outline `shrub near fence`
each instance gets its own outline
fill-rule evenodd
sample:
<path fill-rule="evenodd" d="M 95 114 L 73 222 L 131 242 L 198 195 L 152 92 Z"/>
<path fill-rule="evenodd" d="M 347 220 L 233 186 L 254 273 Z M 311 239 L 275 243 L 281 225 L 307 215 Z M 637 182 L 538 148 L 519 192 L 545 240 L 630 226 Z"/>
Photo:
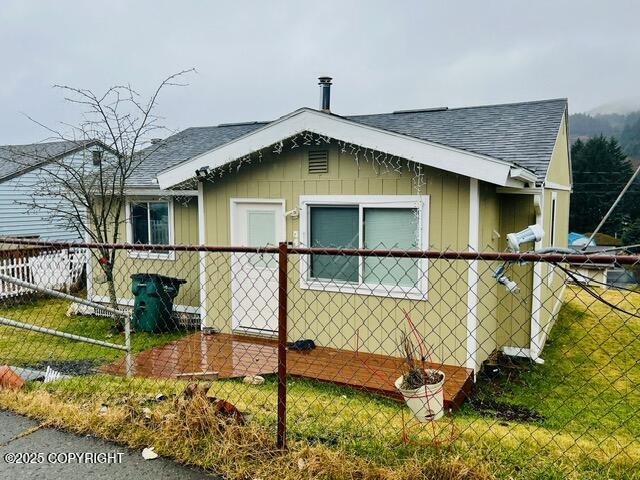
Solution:
<path fill-rule="evenodd" d="M 571 272 L 571 265 L 591 262 L 589 256 L 413 251 L 309 249 L 282 244 L 276 248 L 112 245 L 120 251 L 137 250 L 136 259 L 124 255 L 116 266 L 119 302 L 133 309 L 132 365 L 127 378 L 123 352 L 0 326 L 0 362 L 16 367 L 59 370 L 63 377 L 48 383 L 29 382 L 19 393 L 0 392 L 0 406 L 59 420 L 65 426 L 87 429 L 139 446 L 141 441 L 152 443 L 157 451 L 230 474 L 260 476 L 261 469 L 287 458 L 298 476 L 340 478 L 350 469 L 374 468 L 382 478 L 394 469 L 400 478 L 416 478 L 416 468 L 440 468 L 444 464 L 473 471 L 476 478 L 633 478 L 640 476 L 640 293 L 633 289 L 586 284 Z M 130 276 L 137 272 L 189 279 L 176 296 L 173 315 L 200 315 L 200 329 L 157 332 L 136 331 L 136 322 L 149 306 L 134 302 Z M 113 331 L 114 320 L 80 315 L 67 318 L 68 301 L 25 298 L 23 305 L 0 307 L 0 316 L 120 344 L 124 334 Z M 103 298 L 106 285 L 99 280 L 99 264 L 91 262 L 88 289 L 95 298 Z M 423 370 L 436 371 L 428 388 L 421 390 L 399 378 L 411 376 L 421 381 Z M 327 472 L 336 464 L 316 461 L 320 451 L 342 456 L 341 474 Z M 636 265 L 638 257 L 609 257 L 618 266 Z M 158 260 L 158 252 L 173 252 L 174 260 Z M 91 244 L 73 244 L 72 248 L 97 248 Z M 288 444 L 289 454 L 273 447 Z M 152 258 L 144 258 L 144 250 L 153 251 Z"/>

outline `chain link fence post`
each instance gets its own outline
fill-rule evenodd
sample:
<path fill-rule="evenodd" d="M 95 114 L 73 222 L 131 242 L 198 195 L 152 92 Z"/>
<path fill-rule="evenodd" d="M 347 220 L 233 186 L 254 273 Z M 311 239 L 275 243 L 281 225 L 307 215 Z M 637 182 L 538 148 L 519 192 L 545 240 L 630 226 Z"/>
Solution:
<path fill-rule="evenodd" d="M 288 290 L 287 286 L 288 282 L 288 244 L 285 242 L 279 242 L 279 255 L 278 259 L 279 271 L 278 308 L 278 406 L 277 443 L 277 447 L 283 449 L 286 447 L 286 424 L 287 370 L 286 359 L 287 337 L 287 300 Z"/>

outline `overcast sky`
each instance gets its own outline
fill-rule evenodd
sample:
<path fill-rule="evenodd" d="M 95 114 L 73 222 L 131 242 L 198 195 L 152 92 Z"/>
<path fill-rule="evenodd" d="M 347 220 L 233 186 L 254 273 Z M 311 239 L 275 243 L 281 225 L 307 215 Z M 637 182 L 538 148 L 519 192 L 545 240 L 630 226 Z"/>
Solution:
<path fill-rule="evenodd" d="M 25 113 L 48 125 L 59 126 L 61 122 L 77 122 L 80 110 L 66 106 L 53 84 L 67 84 L 99 91 L 112 84 L 128 82 L 142 92 L 149 92 L 165 75 L 194 66 L 198 72 L 189 76 L 189 86 L 165 91 L 159 109 L 171 129 L 240 121 L 272 119 L 302 106 L 318 107 L 318 75 L 333 75 L 332 110 L 339 114 L 370 113 L 435 106 L 459 106 L 561 97 L 569 97 L 571 112 L 586 111 L 610 102 L 637 101 L 640 96 L 640 1 L 490 1 L 312 1 L 132 1 L 0 0 L 0 144 L 33 142 L 46 138 L 48 133 L 25 118 Z"/>

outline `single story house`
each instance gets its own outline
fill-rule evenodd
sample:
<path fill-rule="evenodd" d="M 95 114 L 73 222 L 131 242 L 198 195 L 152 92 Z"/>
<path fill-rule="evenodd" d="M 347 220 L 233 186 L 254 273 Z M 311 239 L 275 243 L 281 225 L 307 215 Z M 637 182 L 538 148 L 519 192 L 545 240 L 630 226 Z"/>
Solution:
<path fill-rule="evenodd" d="M 504 251 L 507 234 L 537 223 L 547 233 L 535 247 L 567 246 L 571 171 L 567 130 L 567 100 L 557 99 L 474 107 L 407 110 L 381 114 L 342 116 L 330 111 L 326 94 L 320 109 L 301 108 L 272 121 L 189 128 L 162 141 L 160 147 L 131 178 L 125 228 L 128 242 L 153 243 L 266 246 L 286 240 L 294 245 L 476 251 Z M 396 332 L 406 327 L 402 309 L 410 310 L 412 319 L 431 347 L 433 360 L 475 369 L 496 349 L 537 360 L 562 301 L 565 276 L 544 264 L 513 265 L 509 274 L 519 285 L 519 294 L 510 293 L 492 277 L 497 263 L 435 260 L 382 263 L 344 259 L 290 258 L 289 338 L 310 338 L 320 345 L 388 354 L 398 353 Z M 277 327 L 277 266 L 276 259 L 257 256 L 129 251 L 119 259 L 118 293 L 123 304 L 132 304 L 129 274 L 137 272 L 154 272 L 186 278 L 187 282 L 177 299 L 177 310 L 200 316 L 201 326 L 206 331 L 273 335 Z M 99 301 L 106 298 L 106 285 L 90 281 L 88 294 Z"/>
<path fill-rule="evenodd" d="M 66 170 L 56 167 L 61 161 L 78 166 L 78 171 L 85 167 L 91 169 L 96 161 L 105 147 L 99 141 L 55 141 L 33 144 L 0 146 L 0 236 L 25 237 L 33 237 L 51 240 L 79 240 L 83 237 L 76 229 L 54 217 L 50 208 L 33 208 L 40 205 L 56 208 L 60 203 L 60 199 L 53 195 L 45 194 L 42 187 L 43 183 L 55 181 L 52 176 L 64 174 Z"/>

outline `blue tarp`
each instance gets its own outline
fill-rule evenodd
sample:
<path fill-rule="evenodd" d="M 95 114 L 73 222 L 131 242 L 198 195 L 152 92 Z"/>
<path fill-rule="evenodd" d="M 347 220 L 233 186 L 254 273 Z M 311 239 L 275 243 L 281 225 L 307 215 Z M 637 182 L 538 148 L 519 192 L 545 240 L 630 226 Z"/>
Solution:
<path fill-rule="evenodd" d="M 585 235 L 574 232 L 570 232 L 568 235 L 568 244 L 569 246 L 573 245 L 577 245 L 584 246 L 586 243 L 588 239 L 589 238 Z M 595 240 L 590 241 L 590 246 L 596 246 L 596 244 Z"/>

